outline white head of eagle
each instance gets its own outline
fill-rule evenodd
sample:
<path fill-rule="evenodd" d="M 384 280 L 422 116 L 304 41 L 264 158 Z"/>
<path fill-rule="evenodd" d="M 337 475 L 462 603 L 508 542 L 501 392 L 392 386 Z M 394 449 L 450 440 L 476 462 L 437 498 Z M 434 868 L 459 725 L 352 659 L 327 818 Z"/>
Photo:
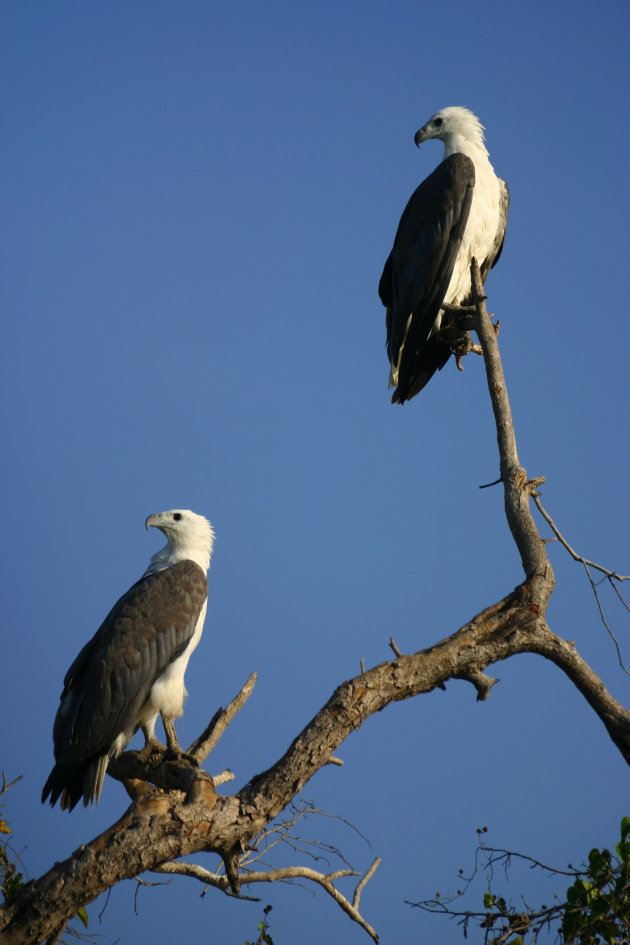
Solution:
<path fill-rule="evenodd" d="M 507 184 L 494 173 L 484 142 L 484 129 L 477 117 L 468 109 L 454 106 L 437 111 L 416 133 L 414 140 L 418 147 L 428 140 L 437 139 L 444 143 L 444 159 L 413 193 L 402 215 L 391 252 L 386 262 L 379 285 L 379 295 L 386 309 L 387 351 L 390 367 L 390 386 L 395 387 L 391 402 L 402 403 L 415 396 L 446 363 L 452 352 L 452 341 L 443 329 L 444 305 L 463 306 L 471 302 L 470 268 L 473 257 L 478 261 L 483 281 L 500 256 L 506 231 L 509 196 Z"/>
<path fill-rule="evenodd" d="M 184 676 L 190 656 L 200 640 L 206 612 L 208 587 L 206 578 L 214 543 L 214 532 L 208 519 L 189 510 L 177 509 L 148 516 L 145 527 L 157 527 L 166 537 L 168 543 L 152 557 L 142 577 L 119 599 L 90 641 L 83 648 L 66 674 L 53 731 L 55 763 L 43 789 L 42 803 L 50 796 L 51 806 L 61 797 L 61 807 L 71 811 L 82 797 L 84 806 L 99 800 L 109 760 L 120 755 L 138 728 L 142 728 L 147 744 L 157 743 L 154 731 L 158 713 L 162 718 L 169 748 L 180 752 L 172 720 L 182 715 L 185 694 Z"/>

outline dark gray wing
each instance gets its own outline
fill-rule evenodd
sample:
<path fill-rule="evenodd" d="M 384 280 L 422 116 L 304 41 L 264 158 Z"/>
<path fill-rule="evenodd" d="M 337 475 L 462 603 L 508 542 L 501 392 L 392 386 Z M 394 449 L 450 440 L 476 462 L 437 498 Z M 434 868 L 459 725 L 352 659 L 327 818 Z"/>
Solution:
<path fill-rule="evenodd" d="M 207 594 L 207 579 L 201 568 L 192 561 L 183 561 L 141 579 L 117 602 L 95 635 L 81 651 L 66 675 L 53 733 L 56 764 L 44 788 L 42 802 L 51 793 L 51 805 L 63 791 L 65 806 L 71 809 L 81 797 L 88 770 L 108 753 L 117 736 L 132 726 L 154 683 L 164 671 L 185 649 L 193 635 Z"/>
<path fill-rule="evenodd" d="M 386 262 L 379 285 L 379 296 L 386 307 L 387 351 L 390 363 L 397 364 L 403 341 L 404 346 L 399 369 L 398 386 L 391 400 L 402 402 L 421 390 L 436 370 L 442 367 L 450 355 L 450 350 L 436 339 L 429 338 L 448 287 L 469 215 L 475 181 L 475 173 L 473 161 L 459 152 L 448 157 L 414 192 L 402 215 L 391 252 Z M 406 326 L 410 315 L 411 321 L 408 331 Z"/>
<path fill-rule="evenodd" d="M 490 253 L 481 267 L 482 282 L 485 281 L 490 269 L 494 267 L 500 258 L 504 243 L 507 226 L 507 222 L 509 206 L 509 190 L 505 180 L 499 178 L 501 189 L 499 211 L 500 217 L 496 235 Z"/>

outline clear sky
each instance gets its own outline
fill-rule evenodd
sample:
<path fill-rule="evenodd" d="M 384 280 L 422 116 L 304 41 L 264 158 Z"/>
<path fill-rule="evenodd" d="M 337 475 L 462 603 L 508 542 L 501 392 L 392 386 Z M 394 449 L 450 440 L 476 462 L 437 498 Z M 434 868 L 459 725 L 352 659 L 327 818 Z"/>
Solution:
<path fill-rule="evenodd" d="M 573 545 L 587 556 L 628 574 L 628 170 L 629 6 L 624 2 L 424 3 L 413 0 L 346 2 L 36 2 L 25 0 L 0 7 L 2 127 L 3 490 L 3 611 L 0 768 L 23 779 L 5 806 L 28 874 L 34 878 L 111 824 L 128 804 L 123 789 L 108 778 L 100 807 L 67 815 L 38 801 L 52 762 L 52 726 L 64 673 L 119 595 L 142 573 L 161 536 L 143 531 L 148 513 L 183 506 L 208 515 L 217 531 L 205 634 L 187 672 L 189 697 L 178 735 L 189 743 L 257 668 L 257 690 L 210 760 L 210 770 L 234 769 L 238 786 L 274 762 L 341 681 L 391 656 L 387 639 L 412 652 L 446 636 L 523 579 L 507 529 L 500 489 L 477 489 L 497 476 L 496 444 L 481 359 L 468 357 L 463 375 L 450 363 L 420 396 L 402 408 L 389 403 L 383 310 L 376 289 L 400 214 L 411 192 L 442 158 L 440 143 L 414 148 L 413 133 L 441 106 L 466 105 L 484 122 L 492 163 L 511 189 L 510 223 L 503 258 L 487 282 L 490 309 L 502 319 L 500 341 L 523 463 L 530 475 L 546 475 L 543 502 Z M 359 871 L 380 855 L 383 864 L 363 894 L 362 911 L 386 943 L 461 942 L 461 930 L 403 904 L 457 886 L 457 869 L 471 865 L 477 826 L 489 826 L 489 840 L 561 866 L 614 839 L 628 804 L 628 771 L 597 719 L 559 671 L 539 658 L 522 657 L 490 670 L 502 680 L 483 705 L 465 682 L 389 709 L 366 723 L 339 751 L 346 765 L 324 770 L 307 785 L 303 796 L 353 822 L 372 846 L 334 822 L 312 822 L 307 830 L 340 846 Z M 104 941 L 236 945 L 254 937 L 263 904 L 271 903 L 275 945 L 368 942 L 325 893 L 275 887 L 262 890 L 261 907 L 207 894 L 191 880 L 140 892 L 134 914 L 135 883 L 123 884 L 87 912 Z M 580 569 L 552 544 L 558 585 L 549 614 L 552 629 L 571 640 L 626 706 L 630 692 Z M 602 588 L 610 619 L 630 658 L 625 611 Z M 533 902 L 551 898 L 543 878 L 527 873 L 520 884 Z"/>

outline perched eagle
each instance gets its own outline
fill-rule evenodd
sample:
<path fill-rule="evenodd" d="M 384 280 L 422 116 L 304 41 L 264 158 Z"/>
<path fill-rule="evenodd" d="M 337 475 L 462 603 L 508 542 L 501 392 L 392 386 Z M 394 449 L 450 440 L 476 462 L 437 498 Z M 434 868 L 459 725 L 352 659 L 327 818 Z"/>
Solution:
<path fill-rule="evenodd" d="M 447 332 L 453 317 L 445 318 L 444 305 L 465 305 L 471 302 L 470 266 L 473 256 L 478 261 L 483 281 L 500 256 L 506 231 L 509 196 L 506 182 L 495 175 L 484 142 L 483 127 L 473 112 L 461 107 L 447 107 L 436 113 L 415 135 L 416 146 L 432 138 L 444 141 L 444 160 L 412 195 L 402 215 L 391 252 L 386 262 L 379 285 L 379 296 L 386 307 L 387 352 L 391 368 L 389 385 L 395 387 L 391 402 L 401 404 L 421 391 L 436 371 L 444 366 L 453 350 L 453 332 Z"/>
<path fill-rule="evenodd" d="M 114 606 L 92 639 L 84 646 L 66 674 L 53 731 L 55 764 L 42 791 L 42 803 L 50 796 L 51 807 L 61 796 L 61 807 L 70 811 L 82 797 L 84 806 L 99 800 L 108 763 L 123 751 L 138 728 L 143 730 L 147 744 L 157 744 L 154 732 L 157 715 L 161 714 L 169 748 L 179 751 L 173 720 L 183 714 L 184 676 L 190 656 L 200 640 L 206 612 L 208 586 L 206 577 L 214 542 L 214 532 L 207 518 L 187 510 L 172 510 L 148 516 L 145 524 L 162 530 L 168 543 L 152 557 L 144 574 Z"/>

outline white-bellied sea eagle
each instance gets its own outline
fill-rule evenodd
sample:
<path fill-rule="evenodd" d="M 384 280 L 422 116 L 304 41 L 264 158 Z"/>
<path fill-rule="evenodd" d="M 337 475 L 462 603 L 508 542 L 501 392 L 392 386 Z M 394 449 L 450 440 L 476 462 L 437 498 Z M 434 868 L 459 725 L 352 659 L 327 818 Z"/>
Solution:
<path fill-rule="evenodd" d="M 188 510 L 172 510 L 148 516 L 145 524 L 162 530 L 168 543 L 153 555 L 141 579 L 128 590 L 114 606 L 92 639 L 84 646 L 66 674 L 53 729 L 55 763 L 42 792 L 42 803 L 50 796 L 51 806 L 61 797 L 61 807 L 70 811 L 82 797 L 84 806 L 99 800 L 108 763 L 125 749 L 137 729 L 141 727 L 148 745 L 158 743 L 154 733 L 158 713 L 162 716 L 168 747 L 180 752 L 173 721 L 182 714 L 185 692 L 184 675 L 191 654 L 200 640 L 206 612 L 208 587 L 207 576 L 215 536 L 209 520 Z"/>
<path fill-rule="evenodd" d="M 444 305 L 457 306 L 468 305 L 471 300 L 470 266 L 473 257 L 477 259 L 483 281 L 500 256 L 506 231 L 509 195 L 505 181 L 495 175 L 484 142 L 483 126 L 472 112 L 463 107 L 447 107 L 437 112 L 415 135 L 416 146 L 434 137 L 444 143 L 444 160 L 413 193 L 402 215 L 391 252 L 386 262 L 379 285 L 379 295 L 386 308 L 387 352 L 390 363 L 390 385 L 395 387 L 391 402 L 403 403 L 421 391 L 436 371 L 444 366 L 453 351 L 453 341 L 457 334 L 457 323 L 450 312 L 445 316 Z"/>

